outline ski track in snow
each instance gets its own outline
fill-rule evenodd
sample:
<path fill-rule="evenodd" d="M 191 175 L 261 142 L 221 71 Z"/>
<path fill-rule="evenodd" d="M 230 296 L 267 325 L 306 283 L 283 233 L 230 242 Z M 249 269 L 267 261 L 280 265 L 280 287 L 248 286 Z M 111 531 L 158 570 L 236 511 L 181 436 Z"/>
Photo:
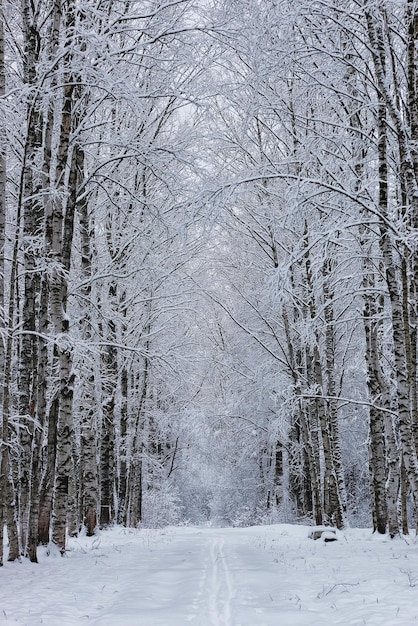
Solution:
<path fill-rule="evenodd" d="M 233 614 L 234 580 L 229 566 L 224 539 L 220 537 L 211 538 L 208 546 L 207 541 L 203 542 L 203 548 L 206 554 L 203 563 L 203 569 L 198 593 L 192 603 L 191 611 L 187 618 L 187 622 L 207 626 L 234 626 Z"/>
<path fill-rule="evenodd" d="M 211 581 L 209 598 L 210 604 L 210 613 L 212 618 L 212 622 L 211 626 L 233 626 L 232 613 L 233 585 L 230 571 L 226 555 L 224 549 L 224 539 L 214 539 L 211 544 L 210 555 Z"/>

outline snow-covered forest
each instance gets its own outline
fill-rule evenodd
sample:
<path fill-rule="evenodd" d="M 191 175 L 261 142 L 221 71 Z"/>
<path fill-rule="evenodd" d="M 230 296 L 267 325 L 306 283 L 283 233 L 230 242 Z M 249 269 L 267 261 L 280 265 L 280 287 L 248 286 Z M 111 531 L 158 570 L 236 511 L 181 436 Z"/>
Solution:
<path fill-rule="evenodd" d="M 133 528 L 207 522 L 235 526 L 282 522 L 367 527 L 394 537 L 415 527 L 418 507 L 418 398 L 417 355 L 418 287 L 418 0 L 0 0 L 0 402 L 1 408 L 0 561 L 3 565 L 3 527 L 7 532 L 9 561 L 24 556 L 35 562 L 40 544 L 64 554 L 68 537 L 117 524 Z"/>

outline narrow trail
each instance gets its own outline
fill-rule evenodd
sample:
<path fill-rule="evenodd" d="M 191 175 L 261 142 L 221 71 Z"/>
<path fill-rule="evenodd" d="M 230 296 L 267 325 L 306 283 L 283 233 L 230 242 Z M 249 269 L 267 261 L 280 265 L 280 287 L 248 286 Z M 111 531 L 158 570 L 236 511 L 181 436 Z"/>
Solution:
<path fill-rule="evenodd" d="M 221 538 L 216 538 L 211 541 L 210 551 L 209 570 L 206 574 L 206 577 L 209 581 L 208 597 L 209 607 L 209 612 L 211 620 L 211 626 L 233 626 L 233 608 L 232 604 L 234 596 L 234 584 L 231 572 L 229 567 L 227 554 L 225 550 L 225 541 Z"/>

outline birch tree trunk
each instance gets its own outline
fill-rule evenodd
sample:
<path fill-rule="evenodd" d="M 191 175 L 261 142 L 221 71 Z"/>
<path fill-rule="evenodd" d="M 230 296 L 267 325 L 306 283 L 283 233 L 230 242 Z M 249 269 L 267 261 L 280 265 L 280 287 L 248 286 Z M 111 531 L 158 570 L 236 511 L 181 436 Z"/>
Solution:
<path fill-rule="evenodd" d="M 0 409 L 2 413 L 0 436 L 0 566 L 3 565 L 4 557 L 3 553 L 4 547 L 4 509 L 6 498 L 6 479 L 8 468 L 6 449 L 6 443 L 8 439 L 7 426 L 3 409 L 4 405 L 5 373 L 5 335 L 6 331 L 5 314 L 5 245 L 6 235 L 5 231 L 6 223 L 6 137 L 5 127 L 3 123 L 0 127 L 0 328 L 2 337 L 0 343 Z M 6 85 L 4 52 L 5 54 L 4 29 L 3 0 L 0 0 L 0 98 L 4 98 Z"/>
<path fill-rule="evenodd" d="M 73 105 L 74 77 L 71 72 L 72 51 L 70 46 L 74 41 L 74 34 L 76 7 L 74 1 L 70 0 L 66 5 L 66 30 L 68 38 L 66 44 L 67 48 L 64 59 L 64 80 L 62 112 L 55 177 L 55 188 L 51 203 L 52 226 L 51 257 L 53 264 L 50 282 L 50 308 L 55 337 L 54 349 L 58 365 L 59 387 L 59 406 L 57 432 L 57 444 L 53 507 L 52 541 L 64 555 L 66 544 L 66 528 L 70 479 L 73 470 L 72 457 L 73 431 L 72 414 L 74 375 L 72 367 L 73 349 L 70 334 L 70 325 L 67 311 L 68 289 L 68 274 L 70 267 L 75 207 L 77 191 L 76 187 L 75 156 L 70 154 L 69 142 L 73 118 Z M 68 190 L 66 179 L 68 171 Z"/>
<path fill-rule="evenodd" d="M 115 510 L 114 499 L 115 471 L 114 472 L 115 456 L 115 440 L 114 417 L 115 400 L 113 394 L 108 398 L 104 404 L 100 442 L 100 528 L 105 528 L 111 524 L 114 519 Z M 109 358 L 112 365 L 114 357 L 114 350 L 111 346 L 109 349 L 110 353 Z"/>
<path fill-rule="evenodd" d="M 147 398 L 149 393 L 149 373 L 150 365 L 148 356 L 145 356 L 144 361 L 142 377 L 142 381 L 138 381 L 139 393 L 138 405 L 133 430 L 133 437 L 130 461 L 128 465 L 126 505 L 126 517 L 129 526 L 136 527 L 140 524 L 142 518 L 143 462 L 144 440 L 144 425 L 145 419 L 144 414 L 146 407 Z M 150 346 L 148 336 L 145 345 L 145 354 L 148 355 Z M 146 327 L 146 334 L 149 335 L 150 328 L 148 324 Z M 148 302 L 147 309 L 151 306 Z"/>
<path fill-rule="evenodd" d="M 38 474 L 34 474 L 32 463 L 38 464 L 40 434 L 39 427 L 35 428 L 37 376 L 37 305 L 36 296 L 39 291 L 40 277 L 36 267 L 36 261 L 39 256 L 40 229 L 43 225 L 42 204 L 40 198 L 41 180 L 36 162 L 42 143 L 42 133 L 43 121 L 38 99 L 37 78 L 37 67 L 39 60 L 39 34 L 35 16 L 28 1 L 24 0 L 22 6 L 24 49 L 24 81 L 29 92 L 29 96 L 26 106 L 27 130 L 20 193 L 23 217 L 24 286 L 22 309 L 22 332 L 19 353 L 18 404 L 19 418 L 21 422 L 20 435 L 19 479 L 19 514 L 20 536 L 23 554 L 28 557 L 29 523 L 31 512 L 31 502 L 34 495 L 33 490 L 38 488 Z"/>
<path fill-rule="evenodd" d="M 18 252 L 20 241 L 21 202 L 18 203 L 9 281 L 7 312 L 5 308 L 6 302 L 5 262 L 6 222 L 6 185 L 7 181 L 6 164 L 6 129 L 3 121 L 0 127 L 0 282 L 0 311 L 1 327 L 3 334 L 0 351 L 0 393 L 2 416 L 2 424 L 0 442 L 0 509 L 1 539 L 3 539 L 3 528 L 6 523 L 9 548 L 8 560 L 13 561 L 19 558 L 20 551 L 16 509 L 16 494 L 12 479 L 10 463 L 10 447 L 11 443 L 9 423 L 11 402 L 10 391 L 13 344 L 12 330 L 14 325 L 16 300 L 15 295 L 18 267 Z M 1 0 L 0 5 L 0 96 L 4 96 L 6 87 L 5 62 L 4 17 L 4 6 Z M 0 547 L 0 565 L 3 565 L 3 542 Z"/>
<path fill-rule="evenodd" d="M 415 183 L 415 195 L 411 200 L 411 231 L 416 241 L 418 237 L 418 6 L 414 0 L 407 0 L 406 20 L 407 24 L 407 101 L 410 136 L 411 153 Z M 410 340 L 409 378 L 411 387 L 411 399 L 412 425 L 415 447 L 418 451 L 418 349 L 418 251 L 416 246 L 412 246 L 409 276 L 407 276 L 411 306 L 409 310 Z"/>
<path fill-rule="evenodd" d="M 335 338 L 336 330 L 335 325 L 334 302 L 334 292 L 330 285 L 331 279 L 331 272 L 332 262 L 330 258 L 326 258 L 322 268 L 323 280 L 324 313 L 325 329 L 325 361 L 327 392 L 327 409 L 332 455 L 333 472 L 335 473 L 336 489 L 336 496 L 337 500 L 334 512 L 335 523 L 339 529 L 347 526 L 347 498 L 341 452 L 341 442 L 338 418 L 337 395 L 337 387 L 335 377 L 336 360 L 335 357 Z"/>
<path fill-rule="evenodd" d="M 39 478 L 40 482 L 38 498 L 34 505 L 38 510 L 38 518 L 37 529 L 35 520 L 31 532 L 37 535 L 37 542 L 42 545 L 48 545 L 50 538 L 50 532 L 56 457 L 57 428 L 59 405 L 59 397 L 56 390 L 50 390 L 55 395 L 47 401 L 48 385 L 48 377 L 50 370 L 56 375 L 55 354 L 53 358 L 53 363 L 49 363 L 48 340 L 46 339 L 50 333 L 49 303 L 50 295 L 50 279 L 49 272 L 44 272 L 41 279 L 39 302 L 39 332 L 37 404 L 38 419 L 47 431 L 47 440 L 43 455 L 43 461 L 42 474 Z M 52 188 L 52 148 L 55 124 L 54 111 L 54 103 L 49 101 L 45 119 L 44 142 L 44 149 L 42 167 L 42 174 L 44 205 L 44 257 L 50 261 L 53 228 L 50 196 Z M 54 61 L 59 43 L 62 13 L 61 6 L 61 0 L 54 0 L 52 11 L 48 50 L 47 56 L 51 65 Z M 57 73 L 53 72 L 51 80 L 51 93 L 57 92 Z"/>
<path fill-rule="evenodd" d="M 37 562 L 37 543 L 47 544 L 49 540 L 49 533 L 52 502 L 52 482 L 55 464 L 55 437 L 54 420 L 47 420 L 47 397 L 49 368 L 48 347 L 47 337 L 49 330 L 48 305 L 48 276 L 44 274 L 41 279 L 40 286 L 38 317 L 37 372 L 36 377 L 35 402 L 38 427 L 35 432 L 33 447 L 32 470 L 32 486 L 29 522 L 27 555 L 32 562 Z M 42 454 L 42 442 L 44 431 L 48 426 L 48 442 L 52 438 L 54 443 L 47 445 L 46 468 L 43 464 L 44 458 Z M 48 501 L 45 497 L 45 488 L 50 485 L 50 495 L 49 504 L 45 511 L 45 506 Z M 50 415 L 53 415 L 54 401 L 50 409 Z M 41 492 L 43 494 L 41 510 Z"/>
<path fill-rule="evenodd" d="M 374 276 L 365 275 L 363 281 L 365 291 L 363 312 L 366 342 L 366 352 L 365 356 L 368 375 L 367 380 L 370 398 L 372 404 L 370 408 L 369 439 L 371 485 L 373 518 L 374 530 L 385 535 L 388 515 L 386 496 L 386 451 L 385 428 L 385 417 L 383 412 L 376 406 L 382 402 L 382 396 L 376 369 L 379 365 L 377 334 L 377 312 L 372 297 L 368 293 L 374 289 Z"/>
<path fill-rule="evenodd" d="M 86 374 L 82 393 L 81 416 L 81 432 L 82 512 L 83 522 L 88 536 L 94 535 L 97 524 L 97 513 L 99 496 L 98 491 L 97 438 L 98 434 L 97 423 L 97 412 L 95 408 L 95 372 L 91 368 Z M 82 337 L 87 342 L 91 342 L 93 337 L 91 311 L 92 245 L 92 229 L 88 212 L 88 195 L 85 193 L 83 200 L 78 205 L 80 227 L 82 278 L 84 285 L 81 292 L 85 314 L 82 323 Z M 77 171 L 80 181 L 84 179 L 84 153 L 81 146 L 76 146 L 76 161 Z"/>
<path fill-rule="evenodd" d="M 48 431 L 47 440 L 43 473 L 40 487 L 39 504 L 38 531 L 38 543 L 42 545 L 48 545 L 50 538 L 50 531 L 53 503 L 53 497 L 57 444 L 57 429 L 59 406 L 59 396 L 58 392 L 51 402 L 47 418 L 47 423 Z"/>

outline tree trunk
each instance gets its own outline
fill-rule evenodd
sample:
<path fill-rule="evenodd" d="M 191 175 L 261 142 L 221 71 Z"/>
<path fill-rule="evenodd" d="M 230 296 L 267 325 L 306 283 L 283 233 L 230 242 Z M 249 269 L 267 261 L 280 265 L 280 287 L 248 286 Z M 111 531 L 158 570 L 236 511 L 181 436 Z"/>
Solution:
<path fill-rule="evenodd" d="M 75 13 L 76 7 L 72 0 L 68 3 L 66 29 L 69 38 L 66 43 L 67 51 L 64 59 L 65 71 L 65 82 L 63 90 L 62 118 L 59 138 L 55 180 L 55 191 L 51 200 L 52 230 L 51 254 L 54 265 L 51 272 L 50 287 L 50 302 L 51 318 L 55 334 L 54 350 L 58 365 L 59 387 L 59 406 L 57 432 L 57 449 L 53 507 L 52 541 L 63 555 L 66 545 L 66 529 L 70 480 L 73 469 L 72 457 L 73 435 L 72 410 L 73 400 L 73 388 L 75 376 L 72 366 L 73 352 L 67 308 L 68 289 L 67 278 L 70 267 L 75 205 L 77 196 L 75 162 L 74 154 L 70 155 L 69 142 L 73 119 L 73 104 L 74 78 L 69 70 L 72 59 L 71 44 L 74 40 Z M 68 191 L 66 187 L 65 173 L 69 168 Z M 66 206 L 64 200 L 67 190 L 69 193 Z"/>
<path fill-rule="evenodd" d="M 416 189 L 418 188 L 418 62 L 418 8 L 415 0 L 407 0 L 406 18 L 407 22 L 407 102 L 410 131 L 410 141 Z M 411 390 L 411 405 L 412 425 L 415 447 L 418 452 L 418 374 L 417 370 L 418 352 L 418 254 L 417 247 L 413 246 L 410 252 L 410 266 L 404 276 L 408 286 L 410 305 L 406 304 L 409 315 L 410 343 L 410 356 L 408 360 L 409 370 L 409 378 Z M 411 216 L 410 221 L 412 235 L 415 241 L 418 237 L 418 192 L 415 197 L 410 199 L 411 205 Z"/>
<path fill-rule="evenodd" d="M 100 458 L 100 527 L 105 528 L 111 524 L 114 518 L 114 464 L 115 460 L 114 453 L 115 440 L 114 431 L 114 397 L 111 397 L 106 403 L 103 408 L 103 417 L 100 442 L 101 443 Z"/>
<path fill-rule="evenodd" d="M 387 526 L 389 520 L 390 532 L 393 536 L 399 532 L 399 525 L 397 519 L 397 492 L 399 484 L 399 461 L 397 453 L 388 464 L 388 470 L 386 466 L 389 452 L 398 452 L 391 445 L 391 435 L 386 431 L 391 425 L 386 423 L 390 416 L 390 407 L 389 394 L 386 390 L 390 383 L 384 380 L 379 356 L 378 329 L 381 324 L 382 312 L 376 302 L 376 291 L 375 278 L 372 272 L 372 264 L 369 258 L 369 251 L 365 249 L 366 241 L 361 235 L 365 258 L 363 263 L 364 269 L 363 285 L 364 289 L 364 303 L 363 318 L 366 342 L 366 351 L 365 355 L 367 370 L 367 382 L 371 404 L 369 423 L 369 439 L 370 469 L 374 525 L 374 529 L 382 534 L 386 533 Z M 385 445 L 388 438 L 388 446 Z"/>
<path fill-rule="evenodd" d="M 323 265 L 323 288 L 324 308 L 325 330 L 325 353 L 327 392 L 328 397 L 327 404 L 327 408 L 332 456 L 333 473 L 335 474 L 336 490 L 336 505 L 334 514 L 335 522 L 338 528 L 344 528 L 347 524 L 347 498 L 341 452 L 341 443 L 338 419 L 337 394 L 337 388 L 335 378 L 335 337 L 334 294 L 330 286 L 332 261 L 328 258 Z"/>
<path fill-rule="evenodd" d="M 81 403 L 81 478 L 82 520 L 88 536 L 93 536 L 97 525 L 98 502 L 99 498 L 98 479 L 97 448 L 98 424 L 97 425 L 98 412 L 95 408 L 95 372 L 93 368 L 85 369 Z M 91 299 L 91 291 L 93 244 L 92 240 L 94 229 L 90 222 L 89 211 L 89 196 L 85 191 L 82 200 L 78 201 L 77 208 L 79 216 L 81 247 L 81 274 L 83 285 L 81 291 L 82 305 L 84 316 L 81 322 L 81 332 L 84 341 L 91 342 L 93 338 Z M 82 185 L 84 178 L 85 159 L 84 150 L 78 143 L 75 147 L 78 188 Z"/>
<path fill-rule="evenodd" d="M 4 316 L 5 296 L 5 245 L 6 235 L 5 231 L 6 221 L 6 156 L 5 152 L 6 138 L 4 123 L 0 127 L 0 246 L 0 326 L 3 337 L 5 333 L 6 327 Z M 5 443 L 8 438 L 7 433 L 4 428 L 4 413 L 3 408 L 4 404 L 5 372 L 5 356 L 4 342 L 0 340 L 0 410 L 2 415 L 0 431 L 1 435 L 0 452 L 0 566 L 3 566 L 4 554 L 3 556 L 4 544 L 3 538 L 4 530 L 4 510 L 6 483 L 5 479 L 8 469 L 7 464 L 4 459 Z M 4 51 L 5 53 L 4 30 L 3 0 L 0 0 L 0 98 L 4 98 L 6 85 Z"/>
<path fill-rule="evenodd" d="M 140 393 L 136 417 L 133 429 L 133 437 L 131 449 L 131 457 L 128 469 L 126 512 L 126 516 L 129 521 L 130 526 L 137 527 L 141 521 L 142 517 L 143 472 L 144 422 L 144 412 L 149 391 L 148 387 L 149 383 L 149 359 L 145 356 L 141 385 L 139 389 Z M 145 351 L 147 355 L 149 351 L 149 341 L 147 338 L 145 346 Z M 147 336 L 151 328 L 147 324 L 146 329 Z"/>
<path fill-rule="evenodd" d="M 19 516 L 20 534 L 23 554 L 27 556 L 30 510 L 32 495 L 32 456 L 38 454 L 38 450 L 33 441 L 35 436 L 34 421 L 36 413 L 37 363 L 37 350 L 36 295 L 39 291 L 39 273 L 36 269 L 36 260 L 39 254 L 35 243 L 42 224 L 42 206 L 40 200 L 41 179 L 37 173 L 36 158 L 42 143 L 42 128 L 43 122 L 36 87 L 39 50 L 38 42 L 39 36 L 36 18 L 32 12 L 32 8 L 28 0 L 23 0 L 22 10 L 24 49 L 24 81 L 29 91 L 29 98 L 26 105 L 27 128 L 19 200 L 22 206 L 23 222 L 24 282 L 22 314 L 22 332 L 19 356 L 18 395 L 18 408 L 21 424 L 20 432 L 19 479 Z"/>
<path fill-rule="evenodd" d="M 39 507 L 38 538 L 38 543 L 42 545 L 47 545 L 50 540 L 50 529 L 52 513 L 53 494 L 56 458 L 57 442 L 57 429 L 59 405 L 59 396 L 57 395 L 52 402 L 49 410 L 48 419 L 48 434 L 45 467 L 40 486 Z"/>

